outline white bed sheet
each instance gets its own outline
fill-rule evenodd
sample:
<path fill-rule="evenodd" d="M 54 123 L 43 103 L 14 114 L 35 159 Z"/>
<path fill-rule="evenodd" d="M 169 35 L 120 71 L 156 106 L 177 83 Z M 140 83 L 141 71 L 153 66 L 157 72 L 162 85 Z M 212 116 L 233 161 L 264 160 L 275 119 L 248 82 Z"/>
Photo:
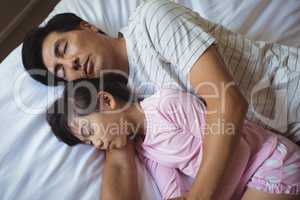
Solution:
<path fill-rule="evenodd" d="M 60 199 L 72 200 L 77 199 L 95 199 L 99 197 L 102 170 L 103 154 L 88 146 L 80 145 L 78 147 L 70 148 L 59 142 L 52 134 L 45 120 L 44 114 L 46 109 L 61 92 L 61 88 L 57 89 L 46 87 L 30 79 L 23 68 L 21 58 L 21 46 L 18 46 L 0 65 L 0 134 L 0 199 L 7 200 L 14 200 L 19 199 L 26 200 L 43 199 L 47 200 Z M 197 11 L 203 16 L 213 21 L 218 22 L 253 39 L 272 41 L 294 46 L 300 46 L 300 1 L 294 0 L 253 0 L 249 1 L 231 0 L 176 0 L 179 2 Z M 128 16 L 142 0 L 62 0 L 50 14 L 48 18 L 58 13 L 65 12 L 73 12 L 112 35 L 116 35 L 118 30 L 127 23 Z M 153 181 L 142 166 L 138 165 L 139 182 L 143 200 L 160 199 L 158 191 Z"/>

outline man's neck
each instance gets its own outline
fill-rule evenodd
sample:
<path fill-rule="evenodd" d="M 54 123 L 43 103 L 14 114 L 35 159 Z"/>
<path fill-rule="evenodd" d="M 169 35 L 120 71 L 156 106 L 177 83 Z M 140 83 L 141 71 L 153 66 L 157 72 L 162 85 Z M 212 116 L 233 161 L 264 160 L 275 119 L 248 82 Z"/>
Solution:
<path fill-rule="evenodd" d="M 129 66 L 127 50 L 126 46 L 126 42 L 125 38 L 121 37 L 117 38 L 114 38 L 112 42 L 113 48 L 112 67 L 111 65 L 112 69 L 114 69 L 119 70 L 125 73 L 126 73 L 127 77 L 129 74 Z"/>

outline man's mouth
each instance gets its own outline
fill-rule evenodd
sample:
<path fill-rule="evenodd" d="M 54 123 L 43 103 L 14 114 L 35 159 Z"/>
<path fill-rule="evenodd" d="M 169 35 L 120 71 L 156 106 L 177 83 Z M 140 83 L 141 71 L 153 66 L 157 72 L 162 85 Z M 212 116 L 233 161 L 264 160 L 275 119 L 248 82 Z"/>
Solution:
<path fill-rule="evenodd" d="M 83 66 L 83 70 L 86 75 L 87 76 L 91 74 L 92 74 L 94 67 L 94 65 L 91 59 L 91 55 L 89 55 L 85 62 Z"/>

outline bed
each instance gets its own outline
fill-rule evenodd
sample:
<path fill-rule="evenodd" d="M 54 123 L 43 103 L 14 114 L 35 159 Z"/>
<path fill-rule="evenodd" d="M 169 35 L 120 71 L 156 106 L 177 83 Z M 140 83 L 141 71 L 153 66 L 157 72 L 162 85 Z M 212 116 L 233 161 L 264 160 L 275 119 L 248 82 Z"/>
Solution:
<path fill-rule="evenodd" d="M 19 199 L 26 200 L 43 199 L 47 200 L 60 199 L 70 200 L 77 199 L 98 199 L 100 195 L 101 184 L 104 156 L 102 152 L 97 151 L 86 145 L 81 145 L 71 148 L 58 141 L 52 134 L 45 120 L 45 110 L 62 92 L 62 87 L 46 87 L 32 80 L 23 69 L 21 58 L 21 45 L 14 49 L 0 65 L 0 83 L 1 87 L 0 96 L 0 128 L 1 132 L 0 147 L 0 199 L 6 200 Z M 250 1 L 230 0 L 219 1 L 215 0 L 175 0 L 191 8 L 212 21 L 220 23 L 233 30 L 241 33 L 252 39 L 270 41 L 300 47 L 300 1 L 294 0 L 283 1 L 279 0 L 254 0 Z M 80 16 L 84 19 L 106 31 L 110 35 L 115 36 L 120 28 L 126 25 L 129 15 L 142 0 L 62 0 L 49 15 L 46 21 L 55 14 L 65 12 L 73 12 Z M 143 200 L 151 200 L 160 199 L 160 195 L 155 184 L 143 166 L 137 160 L 139 179 L 140 191 Z"/>

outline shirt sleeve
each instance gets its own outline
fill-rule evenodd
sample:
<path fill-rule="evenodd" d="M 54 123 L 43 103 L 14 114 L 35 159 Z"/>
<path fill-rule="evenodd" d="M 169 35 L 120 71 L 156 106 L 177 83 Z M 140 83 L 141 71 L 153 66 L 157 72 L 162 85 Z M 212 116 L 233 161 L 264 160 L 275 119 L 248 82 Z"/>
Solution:
<path fill-rule="evenodd" d="M 199 97 L 193 94 L 173 89 L 163 89 L 160 94 L 161 95 L 161 99 L 159 103 L 159 109 L 164 116 L 173 124 L 174 124 L 179 128 L 183 129 L 182 133 L 183 132 L 190 133 L 196 137 L 202 138 L 202 135 L 206 126 L 205 127 L 206 106 L 203 100 Z"/>
<path fill-rule="evenodd" d="M 190 9 L 183 6 L 167 0 L 154 0 L 149 2 L 144 6 L 145 18 L 145 25 L 147 30 L 148 36 L 150 39 L 154 48 L 162 58 L 166 62 L 173 64 L 181 73 L 187 74 L 197 60 L 215 40 L 213 36 L 208 33 L 209 27 L 210 26 L 208 21 L 202 18 L 195 12 Z"/>
<path fill-rule="evenodd" d="M 146 166 L 147 169 L 156 183 L 159 190 L 161 194 L 163 200 L 165 200 L 173 198 L 182 196 L 187 192 L 186 187 L 187 189 L 187 183 L 185 183 L 185 181 L 183 177 L 177 169 L 173 168 L 166 167 L 152 160 L 143 157 L 143 161 Z"/>

